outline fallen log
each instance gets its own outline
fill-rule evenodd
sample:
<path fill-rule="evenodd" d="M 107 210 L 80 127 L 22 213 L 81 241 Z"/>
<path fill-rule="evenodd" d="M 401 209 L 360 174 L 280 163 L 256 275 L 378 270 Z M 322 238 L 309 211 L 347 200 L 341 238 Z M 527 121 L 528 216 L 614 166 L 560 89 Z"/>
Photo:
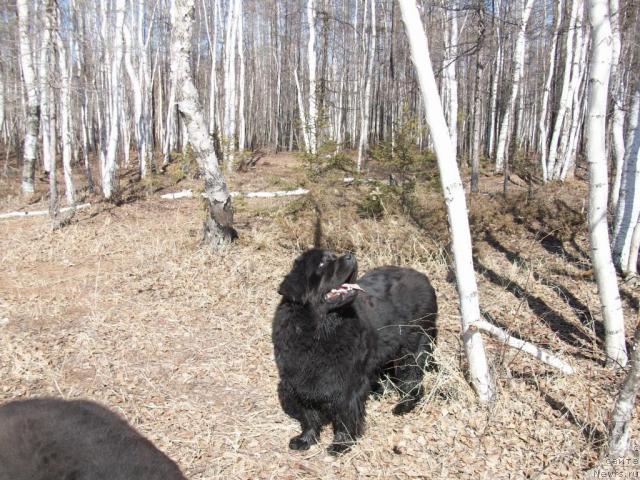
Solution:
<path fill-rule="evenodd" d="M 231 192 L 231 197 L 260 198 L 269 198 L 289 196 L 295 196 L 307 194 L 309 191 L 306 189 L 301 188 L 294 190 L 283 191 L 265 192 Z M 161 195 L 161 198 L 175 200 L 173 199 L 188 198 L 192 198 L 194 195 L 192 190 L 188 189 L 180 191 Z"/>
<path fill-rule="evenodd" d="M 0 214 L 0 219 L 14 218 L 19 217 L 25 217 L 42 216 L 49 215 L 49 210 L 39 210 L 35 211 L 17 211 Z M 73 207 L 65 207 L 60 209 L 60 214 L 70 210 L 74 208 L 77 210 L 90 207 L 91 206 L 90 202 Z"/>
<path fill-rule="evenodd" d="M 562 371 L 563 373 L 570 374 L 574 374 L 574 369 L 564 361 L 541 348 L 529 342 L 513 337 L 497 326 L 490 323 L 485 320 L 480 320 L 475 322 L 470 326 L 469 330 L 478 329 L 483 331 L 493 336 L 507 345 L 511 347 L 526 353 L 534 357 L 544 363 Z"/>

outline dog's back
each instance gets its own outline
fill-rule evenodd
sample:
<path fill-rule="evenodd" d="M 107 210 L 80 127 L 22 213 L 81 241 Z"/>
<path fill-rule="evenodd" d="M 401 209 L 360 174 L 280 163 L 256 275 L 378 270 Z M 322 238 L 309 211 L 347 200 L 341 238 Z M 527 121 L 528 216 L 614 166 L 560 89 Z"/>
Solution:
<path fill-rule="evenodd" d="M 358 280 L 358 285 L 365 291 L 355 300 L 355 306 L 360 318 L 367 318 L 380 333 L 384 334 L 384 329 L 391 325 L 420 327 L 430 336 L 435 337 L 435 325 L 438 308 L 435 291 L 425 275 L 413 269 L 393 266 L 384 266 L 370 271 Z"/>
<path fill-rule="evenodd" d="M 96 403 L 87 401 L 67 401 L 56 399 L 31 399 L 11 402 L 0 407 L 0 480 L 131 480 L 185 480 L 177 465 L 117 415 Z"/>

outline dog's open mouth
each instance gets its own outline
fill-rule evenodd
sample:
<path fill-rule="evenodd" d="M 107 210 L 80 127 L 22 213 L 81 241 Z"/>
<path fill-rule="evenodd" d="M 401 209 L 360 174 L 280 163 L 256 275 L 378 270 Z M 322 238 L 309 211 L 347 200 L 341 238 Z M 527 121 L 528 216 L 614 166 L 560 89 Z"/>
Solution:
<path fill-rule="evenodd" d="M 333 289 L 325 295 L 325 300 L 332 302 L 343 299 L 347 295 L 351 292 L 358 291 L 364 291 L 358 284 L 352 283 L 345 283 L 336 288 Z"/>

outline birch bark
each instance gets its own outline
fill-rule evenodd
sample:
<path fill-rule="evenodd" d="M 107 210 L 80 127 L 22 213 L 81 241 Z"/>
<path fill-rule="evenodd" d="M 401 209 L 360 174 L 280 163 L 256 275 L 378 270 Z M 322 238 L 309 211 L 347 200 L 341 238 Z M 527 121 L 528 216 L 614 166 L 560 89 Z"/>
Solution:
<path fill-rule="evenodd" d="M 624 163 L 624 172 L 620 197 L 617 207 L 614 230 L 613 251 L 613 257 L 615 262 L 625 274 L 629 273 L 629 262 L 633 233 L 640 215 L 640 82 L 634 94 L 630 113 L 626 152 Z M 636 268 L 632 266 L 634 273 Z"/>
<path fill-rule="evenodd" d="M 470 380 L 482 402 L 489 402 L 495 395 L 485 355 L 482 338 L 477 328 L 471 326 L 480 320 L 479 299 L 472 258 L 472 248 L 464 189 L 458 168 L 440 100 L 429 56 L 428 42 L 421 23 L 420 16 L 414 0 L 399 0 L 402 16 L 410 46 L 411 55 L 418 77 L 427 120 L 436 152 L 443 191 L 447 208 L 449 225 L 451 233 L 458 293 L 460 298 L 462 336 L 469 365 Z"/>
<path fill-rule="evenodd" d="M 519 29 L 516 42 L 514 57 L 514 66 L 511 84 L 512 89 L 508 105 L 501 123 L 497 148 L 495 168 L 496 172 L 502 172 L 504 168 L 505 156 L 507 141 L 511 128 L 511 118 L 513 117 L 523 71 L 526 41 L 526 30 L 529 17 L 535 0 L 522 0 L 522 12 Z"/>
<path fill-rule="evenodd" d="M 586 133 L 586 151 L 589 170 L 589 204 L 588 219 L 591 248 L 591 258 L 596 279 L 605 329 L 605 347 L 607 358 L 607 364 L 614 366 L 625 366 L 627 361 L 624 327 L 624 321 L 616 274 L 611 255 L 607 219 L 608 185 L 605 140 L 605 127 L 607 108 L 607 97 L 611 60 L 611 30 L 609 21 L 607 0 L 589 0 L 589 16 L 592 34 L 592 48 L 590 58 L 590 68 Z"/>
<path fill-rule="evenodd" d="M 543 174 L 543 182 L 548 182 L 547 161 L 547 135 L 549 118 L 548 117 L 549 99 L 551 88 L 551 83 L 554 77 L 556 54 L 557 44 L 562 17 L 563 7 L 563 0 L 558 0 L 551 45 L 549 53 L 549 66 L 544 86 L 539 123 L 538 122 L 540 160 Z"/>
<path fill-rule="evenodd" d="M 116 161 L 117 146 L 119 135 L 119 122 L 122 109 L 121 87 L 121 68 L 123 52 L 123 28 L 126 4 L 126 0 L 116 0 L 114 5 L 115 11 L 115 24 L 113 46 L 113 51 L 110 75 L 110 97 L 109 128 L 107 149 L 104 155 L 104 160 L 101 166 L 102 188 L 104 197 L 108 200 L 111 199 L 114 193 L 115 183 Z"/>
<path fill-rule="evenodd" d="M 21 189 L 22 193 L 26 195 L 34 193 L 35 164 L 40 115 L 39 97 L 33 64 L 32 54 L 29 36 L 29 0 L 17 0 L 18 25 L 19 39 L 20 61 L 23 77 L 24 89 L 27 97 L 26 114 L 26 124 L 23 151 L 23 165 Z"/>
<path fill-rule="evenodd" d="M 205 190 L 203 196 L 207 199 L 208 207 L 203 229 L 203 242 L 216 250 L 222 248 L 237 238 L 237 233 L 233 227 L 233 211 L 231 199 L 227 186 L 218 164 L 212 140 L 206 127 L 198 94 L 192 79 L 190 60 L 191 46 L 191 33 L 193 29 L 194 13 L 194 0 L 174 0 L 171 10 L 172 38 L 171 43 L 171 71 L 176 83 L 178 108 L 183 117 L 189 133 L 189 139 L 204 177 Z"/>
<path fill-rule="evenodd" d="M 369 132 L 370 111 L 371 93 L 371 85 L 373 81 L 373 68 L 376 46 L 376 9 L 375 0 L 371 0 L 370 10 L 371 20 L 371 29 L 367 70 L 366 83 L 361 111 L 361 126 L 359 143 L 358 148 L 357 167 L 357 171 L 360 172 L 363 165 L 363 151 L 367 144 L 367 140 Z"/>

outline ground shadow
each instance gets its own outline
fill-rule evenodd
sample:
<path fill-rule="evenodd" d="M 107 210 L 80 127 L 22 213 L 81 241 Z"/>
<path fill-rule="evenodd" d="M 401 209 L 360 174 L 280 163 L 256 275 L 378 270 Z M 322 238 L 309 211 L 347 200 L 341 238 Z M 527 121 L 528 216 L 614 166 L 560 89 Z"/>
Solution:
<path fill-rule="evenodd" d="M 588 261 L 588 257 L 584 257 L 584 253 L 579 247 L 580 257 L 573 254 L 566 249 L 562 240 L 555 235 L 543 229 L 536 229 L 530 225 L 526 225 L 525 228 L 531 233 L 545 250 L 550 253 L 561 258 L 580 270 L 587 271 L 591 269 L 591 265 Z"/>
<path fill-rule="evenodd" d="M 571 308 L 582 325 L 593 331 L 595 339 L 599 346 L 602 346 L 602 340 L 604 337 L 604 329 L 601 322 L 595 320 L 588 306 L 582 302 L 564 286 L 556 282 L 550 280 L 531 268 L 528 261 L 522 258 L 519 254 L 508 249 L 496 238 L 490 232 L 486 232 L 485 237 L 485 241 L 493 248 L 504 255 L 509 262 L 525 266 L 531 271 L 534 279 L 553 290 L 561 299 L 565 303 Z"/>
<path fill-rule="evenodd" d="M 517 298 L 525 301 L 533 313 L 549 327 L 558 337 L 562 341 L 573 347 L 583 349 L 592 345 L 593 339 L 582 332 L 540 298 L 525 291 L 520 285 L 506 277 L 485 266 L 476 258 L 475 263 L 476 271 L 493 284 L 509 292 Z"/>
<path fill-rule="evenodd" d="M 568 407 L 561 401 L 552 396 L 545 391 L 536 380 L 532 374 L 527 372 L 517 372 L 513 371 L 512 377 L 522 380 L 533 389 L 538 392 L 540 396 L 553 410 L 557 412 L 570 423 L 579 429 L 581 435 L 589 442 L 593 444 L 594 448 L 599 448 L 606 439 L 605 433 L 592 424 L 582 420 Z"/>

